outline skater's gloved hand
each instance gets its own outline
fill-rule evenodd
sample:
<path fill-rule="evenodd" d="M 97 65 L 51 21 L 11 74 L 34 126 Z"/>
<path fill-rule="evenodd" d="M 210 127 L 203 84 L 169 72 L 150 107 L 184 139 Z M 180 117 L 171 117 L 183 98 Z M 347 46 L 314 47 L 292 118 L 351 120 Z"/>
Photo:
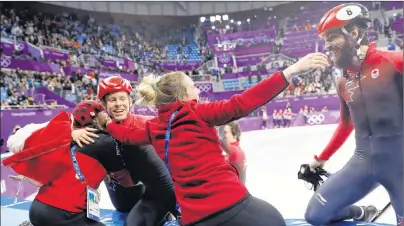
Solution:
<path fill-rule="evenodd" d="M 91 143 L 94 143 L 94 140 L 91 138 L 98 138 L 98 135 L 93 132 L 96 132 L 98 130 L 94 128 L 89 128 L 88 127 L 81 129 L 73 130 L 71 134 L 72 136 L 73 141 L 75 141 L 79 147 L 83 147 L 82 143 L 86 144 L 87 145 Z"/>
<path fill-rule="evenodd" d="M 316 168 L 321 167 L 319 168 L 323 168 L 325 163 L 326 163 L 326 160 L 323 160 L 316 158 L 315 159 L 314 158 L 310 164 L 309 163 L 310 171 L 313 171 L 311 172 L 316 173 Z"/>

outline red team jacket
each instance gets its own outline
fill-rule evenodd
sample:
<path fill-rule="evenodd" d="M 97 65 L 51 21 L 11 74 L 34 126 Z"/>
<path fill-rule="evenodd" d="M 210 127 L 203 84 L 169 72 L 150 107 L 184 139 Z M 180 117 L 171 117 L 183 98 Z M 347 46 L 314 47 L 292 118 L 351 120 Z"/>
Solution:
<path fill-rule="evenodd" d="M 24 149 L 8 158 L 2 161 L 4 166 L 8 166 L 14 169 L 16 173 L 26 176 L 39 182 L 45 185 L 39 189 L 36 199 L 46 204 L 71 212 L 81 212 L 86 209 L 86 185 L 81 183 L 77 178 L 72 163 L 70 153 L 72 122 L 69 113 L 63 111 L 49 121 L 47 126 L 36 131 L 25 141 Z M 96 160 L 82 153 L 76 152 L 76 156 L 81 170 L 86 179 L 87 184 L 93 188 L 97 188 L 107 173 L 104 167 Z"/>
<path fill-rule="evenodd" d="M 218 101 L 202 104 L 198 104 L 196 100 L 192 101 L 171 103 L 158 108 L 158 116 L 146 122 L 146 129 L 139 129 L 125 126 L 114 123 L 109 123 L 107 129 L 113 137 L 125 143 L 140 145 L 152 143 L 160 158 L 165 159 L 165 135 L 169 119 L 173 112 L 180 109 L 173 121 L 169 152 L 169 164 L 174 182 L 176 196 L 182 212 L 182 219 L 185 224 L 197 221 L 233 205 L 244 198 L 248 193 L 246 187 L 241 183 L 235 170 L 223 157 L 215 126 L 246 116 L 254 110 L 268 102 L 285 89 L 288 83 L 281 72 L 277 72 L 253 87 L 244 91 L 241 95 L 235 95 L 228 100 Z"/>

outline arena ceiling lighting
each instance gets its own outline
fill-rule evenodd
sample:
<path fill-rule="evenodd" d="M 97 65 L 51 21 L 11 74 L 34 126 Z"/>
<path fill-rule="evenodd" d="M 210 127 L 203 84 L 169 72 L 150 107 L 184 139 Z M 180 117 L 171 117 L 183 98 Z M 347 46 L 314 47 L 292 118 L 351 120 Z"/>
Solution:
<path fill-rule="evenodd" d="M 239 21 L 238 20 L 237 25 L 241 25 L 241 21 Z"/>
<path fill-rule="evenodd" d="M 216 15 L 216 20 L 219 21 L 221 20 L 221 16 L 220 15 Z"/>
<path fill-rule="evenodd" d="M 233 18 L 232 20 L 230 20 L 231 23 L 235 23 L 234 22 Z"/>
<path fill-rule="evenodd" d="M 202 23 L 206 21 L 206 18 L 204 17 L 200 17 L 200 22 Z"/>
<path fill-rule="evenodd" d="M 223 15 L 222 18 L 225 22 L 226 21 L 229 19 L 228 15 Z"/>
<path fill-rule="evenodd" d="M 217 19 L 216 18 L 215 16 L 210 16 L 210 21 L 213 22 Z"/>

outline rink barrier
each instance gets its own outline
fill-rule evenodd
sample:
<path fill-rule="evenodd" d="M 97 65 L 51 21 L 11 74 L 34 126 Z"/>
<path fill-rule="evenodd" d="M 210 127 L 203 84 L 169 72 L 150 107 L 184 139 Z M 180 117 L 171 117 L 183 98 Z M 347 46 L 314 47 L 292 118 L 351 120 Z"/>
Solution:
<path fill-rule="evenodd" d="M 7 139 L 11 134 L 14 127 L 16 125 L 24 126 L 31 123 L 42 123 L 48 121 L 58 113 L 60 112 L 60 109 L 34 109 L 30 110 L 27 109 L 23 110 L 1 110 L 1 137 L 3 140 L 3 144 L 1 147 L 1 153 L 6 153 L 6 143 Z M 310 125 L 333 124 L 338 123 L 340 115 L 338 111 L 330 111 L 328 112 L 322 112 L 310 114 L 306 116 L 298 114 L 294 115 L 290 124 L 291 127 Z M 262 129 L 262 117 L 249 117 L 238 120 L 242 132 L 244 132 Z M 266 128 L 270 129 L 274 128 L 274 122 L 271 115 L 267 121 L 267 122 Z M 285 119 L 280 123 L 285 126 Z M 72 109 L 67 109 L 64 111 L 71 112 Z"/>

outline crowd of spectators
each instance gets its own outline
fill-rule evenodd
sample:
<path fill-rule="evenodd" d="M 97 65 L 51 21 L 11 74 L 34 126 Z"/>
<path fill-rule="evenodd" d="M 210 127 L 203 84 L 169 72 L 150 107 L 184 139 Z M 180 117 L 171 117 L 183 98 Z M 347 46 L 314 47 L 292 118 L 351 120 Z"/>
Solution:
<path fill-rule="evenodd" d="M 5 7 L 0 7 L 1 13 L 1 36 L 18 41 L 27 41 L 37 46 L 43 46 L 71 54 L 71 58 L 64 62 L 59 62 L 63 65 L 71 65 L 78 66 L 84 64 L 82 55 L 90 55 L 95 56 L 101 63 L 103 59 L 108 59 L 116 57 L 125 58 L 141 62 L 153 60 L 182 60 L 188 57 L 183 51 L 184 46 L 192 41 L 185 34 L 186 29 L 192 31 L 192 27 L 187 28 L 172 26 L 158 26 L 145 21 L 139 21 L 132 26 L 121 25 L 101 25 L 90 16 L 83 18 L 79 18 L 74 14 L 70 14 L 64 13 L 60 15 L 54 15 L 36 11 L 32 9 L 28 9 L 18 11 Z M 179 55 L 169 59 L 167 53 L 167 45 L 174 44 L 179 46 L 178 48 Z M 41 61 L 49 61 L 44 59 L 36 59 L 31 56 L 23 56 L 26 58 Z M 18 51 L 13 57 L 19 57 Z"/>
<path fill-rule="evenodd" d="M 6 109 L 19 107 L 20 108 L 30 108 L 34 107 L 38 108 L 45 107 L 54 107 L 58 105 L 57 101 L 53 100 L 50 102 L 41 101 L 41 102 L 36 101 L 33 95 L 35 89 L 44 87 L 62 96 L 66 97 L 66 94 L 74 94 L 81 99 L 91 99 L 95 100 L 95 90 L 97 90 L 98 79 L 95 73 L 86 74 L 78 72 L 74 72 L 69 78 L 60 74 L 46 72 L 28 71 L 17 69 L 6 69 L 2 68 L 0 72 L 1 102 L 1 108 Z"/>
<path fill-rule="evenodd" d="M 23 73 L 20 71 L 15 71 L 8 73 L 3 69 L 1 69 L 0 76 L 0 83 L 1 105 L 1 109 L 6 109 L 18 107 L 18 108 L 22 108 L 34 106 L 38 106 L 38 105 L 32 96 L 28 92 L 33 86 L 32 80 L 27 78 L 27 74 Z"/>
<path fill-rule="evenodd" d="M 336 78 L 341 77 L 341 70 L 334 68 L 329 68 L 325 70 L 316 70 L 309 72 L 308 76 L 304 76 L 303 78 L 299 77 L 294 79 L 293 81 L 281 95 L 281 97 L 289 97 L 307 95 L 315 95 L 328 94 L 335 93 Z"/>
<path fill-rule="evenodd" d="M 1 57 L 12 57 L 12 58 L 56 63 L 62 66 L 77 66 L 98 69 L 95 73 L 89 73 L 74 72 L 70 77 L 66 77 L 63 71 L 59 73 L 39 73 L 34 71 L 6 70 L 1 71 L 1 80 L 2 94 L 7 93 L 7 99 L 1 101 L 2 107 L 9 105 L 27 106 L 36 104 L 33 97 L 26 96 L 26 91 L 41 87 L 45 87 L 69 99 L 73 93 L 75 102 L 84 99 L 95 99 L 95 95 L 99 71 L 105 71 L 136 73 L 141 74 L 162 72 L 153 61 L 170 60 L 182 61 L 188 59 L 186 48 L 190 48 L 188 44 L 195 41 L 205 61 L 213 58 L 213 52 L 207 41 L 207 34 L 226 34 L 235 32 L 269 28 L 276 29 L 278 34 L 272 43 L 274 47 L 274 53 L 279 53 L 283 45 L 282 39 L 284 32 L 277 18 L 272 17 L 253 16 L 240 22 L 235 20 L 218 20 L 208 23 L 203 26 L 192 24 L 186 27 L 156 25 L 146 21 L 139 21 L 131 27 L 123 24 L 115 25 L 106 25 L 98 23 L 91 15 L 81 18 L 74 14 L 65 13 L 56 15 L 38 12 L 32 9 L 16 10 L 3 6 L 4 3 L 0 3 L 1 19 L 1 37 L 17 41 L 27 41 L 37 46 L 50 48 L 70 54 L 70 58 L 64 61 L 60 60 L 51 61 L 42 57 L 34 57 L 30 54 L 24 55 L 17 51 L 11 56 L 5 56 L 1 51 Z M 339 76 L 341 72 L 333 68 L 322 71 L 318 70 L 311 73 L 303 79 L 297 79 L 282 93 L 280 97 L 326 94 L 334 92 L 335 84 L 335 77 Z M 126 68 L 109 68 L 102 65 L 103 59 L 113 59 L 117 57 L 135 60 L 138 64 L 137 71 L 130 71 Z M 373 25 L 381 35 L 383 32 L 386 37 L 391 37 L 391 30 L 388 23 L 384 24 L 375 18 Z M 170 58 L 167 53 L 169 44 L 178 46 L 177 55 Z M 306 23 L 295 28 L 309 30 L 315 28 L 314 24 Z M 84 56 L 93 56 L 96 63 L 88 65 Z M 288 66 L 292 61 L 284 65 L 271 64 L 273 68 L 282 68 Z M 190 30 L 195 36 L 191 38 L 187 34 Z M 220 75 L 214 75 L 219 81 Z"/>

